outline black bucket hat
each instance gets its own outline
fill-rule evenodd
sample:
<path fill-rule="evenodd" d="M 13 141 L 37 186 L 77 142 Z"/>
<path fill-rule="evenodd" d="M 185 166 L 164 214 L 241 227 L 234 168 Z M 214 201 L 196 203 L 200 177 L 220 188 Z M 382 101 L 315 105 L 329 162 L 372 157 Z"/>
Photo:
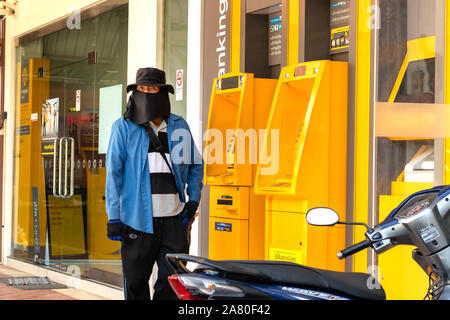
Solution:
<path fill-rule="evenodd" d="M 166 79 L 165 72 L 161 70 L 154 68 L 140 68 L 137 72 L 136 79 L 136 83 L 127 86 L 127 93 L 133 90 L 136 90 L 138 86 L 151 86 L 166 87 L 169 93 L 174 94 L 174 89 L 172 85 L 166 83 Z"/>

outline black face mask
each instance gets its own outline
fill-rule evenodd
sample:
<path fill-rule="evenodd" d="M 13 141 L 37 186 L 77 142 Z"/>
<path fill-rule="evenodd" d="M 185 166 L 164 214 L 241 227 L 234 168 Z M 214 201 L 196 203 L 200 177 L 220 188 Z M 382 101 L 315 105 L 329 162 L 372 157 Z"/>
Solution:
<path fill-rule="evenodd" d="M 124 118 L 128 119 L 137 125 L 142 125 L 156 119 L 161 118 L 166 118 L 170 117 L 171 107 L 168 92 L 162 88 L 160 92 L 154 94 L 135 91 L 130 98 Z"/>

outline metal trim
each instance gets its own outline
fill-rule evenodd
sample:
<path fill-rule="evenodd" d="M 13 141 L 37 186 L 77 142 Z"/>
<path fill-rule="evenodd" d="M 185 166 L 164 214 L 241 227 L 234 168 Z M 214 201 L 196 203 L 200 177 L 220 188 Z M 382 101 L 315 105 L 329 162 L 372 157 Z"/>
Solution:
<path fill-rule="evenodd" d="M 0 31 L 0 50 L 1 54 L 0 77 L 1 84 L 0 85 L 0 109 L 2 117 L 4 117 L 4 104 L 5 98 L 4 94 L 5 88 L 5 32 L 6 22 L 4 18 L 1 22 Z M 0 186 L 0 263 L 3 263 L 3 182 Z M 4 165 L 3 161 L 4 151 L 4 134 L 0 134 L 0 176 L 3 177 L 3 171 Z M 7 128 L 3 127 L 3 131 L 5 132 Z"/>

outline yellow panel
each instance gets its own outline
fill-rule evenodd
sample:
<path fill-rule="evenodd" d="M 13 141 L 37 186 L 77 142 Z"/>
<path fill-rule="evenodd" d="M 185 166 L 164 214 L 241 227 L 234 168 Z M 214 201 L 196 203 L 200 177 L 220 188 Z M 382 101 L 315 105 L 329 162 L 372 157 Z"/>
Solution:
<path fill-rule="evenodd" d="M 83 207 L 81 195 L 75 195 L 69 199 L 57 198 L 53 196 L 48 196 L 49 227 L 51 255 L 53 256 L 76 255 L 86 254 L 83 213 Z"/>
<path fill-rule="evenodd" d="M 266 196 L 266 211 L 294 212 L 301 213 L 306 213 L 309 209 L 308 205 L 308 201 L 300 198 L 285 196 Z"/>
<path fill-rule="evenodd" d="M 260 141 L 263 136 L 262 134 L 266 128 L 268 119 L 271 109 L 275 91 L 276 90 L 278 81 L 273 79 L 254 79 L 255 83 L 254 108 L 255 111 L 253 115 L 254 119 L 253 127 L 258 133 L 258 155 L 260 151 L 259 149 Z M 253 172 L 252 185 L 254 185 L 254 181 L 256 176 L 257 166 L 257 162 L 255 162 L 253 166 Z"/>
<path fill-rule="evenodd" d="M 389 99 L 388 102 L 394 102 L 396 98 L 400 87 L 404 77 L 409 63 L 408 58 L 406 55 L 401 67 L 397 78 L 392 91 Z"/>
<path fill-rule="evenodd" d="M 253 113 L 254 119 L 253 128 L 257 130 L 266 129 L 268 119 L 271 108 L 274 95 L 278 82 L 278 80 L 272 79 L 264 79 L 258 78 L 254 80 L 254 108 L 255 112 Z"/>
<path fill-rule="evenodd" d="M 434 36 L 427 37 L 418 39 L 410 40 L 407 43 L 407 57 L 409 62 L 428 59 L 435 58 L 436 46 L 436 37 Z"/>
<path fill-rule="evenodd" d="M 378 257 L 378 266 L 381 277 L 380 282 L 387 293 L 387 298 L 391 300 L 414 300 L 423 299 L 426 293 L 428 286 L 428 277 L 419 266 L 412 258 L 412 251 L 415 247 L 407 246 L 398 246 L 379 256 Z M 379 205 L 380 211 L 380 221 L 382 221 L 408 196 L 413 193 L 423 190 L 423 185 L 419 184 L 402 182 L 406 185 L 403 189 L 413 191 L 407 194 L 395 196 L 380 196 Z M 425 188 L 432 187 L 432 185 Z"/>
<path fill-rule="evenodd" d="M 41 153 L 41 125 L 40 121 L 31 121 L 31 115 L 36 114 L 41 115 L 42 109 L 42 102 L 49 98 L 49 71 L 42 77 L 37 76 L 40 68 L 50 69 L 50 64 L 49 60 L 43 59 L 28 59 L 28 68 L 24 65 L 19 64 L 18 85 L 19 94 L 17 100 L 20 104 L 20 93 L 21 85 L 20 81 L 29 78 L 29 83 L 28 102 L 20 105 L 16 110 L 16 129 L 20 134 L 16 135 L 15 168 L 15 176 L 16 186 L 14 230 L 15 230 L 14 241 L 17 244 L 26 247 L 34 245 L 32 188 L 38 188 L 38 198 L 40 241 L 40 246 L 45 246 L 46 224 L 46 208 L 45 197 L 44 168 Z"/>
<path fill-rule="evenodd" d="M 379 256 L 379 270 L 381 277 L 379 280 L 386 292 L 387 298 L 389 300 L 423 300 L 428 288 L 428 277 L 424 271 L 411 259 L 412 252 L 415 247 L 409 246 L 399 246 Z"/>
<path fill-rule="evenodd" d="M 408 196 L 413 194 L 419 191 L 433 188 L 433 183 L 415 182 L 408 182 L 406 183 L 402 181 L 394 181 L 396 182 L 392 182 L 392 196 L 399 196 L 399 197 L 404 199 Z"/>
<path fill-rule="evenodd" d="M 355 162 L 354 201 L 354 214 L 353 221 L 368 223 L 369 183 L 369 176 L 370 134 L 370 108 L 371 86 L 371 33 L 370 26 L 366 23 L 371 20 L 370 11 L 366 9 L 372 6 L 372 0 L 361 0 L 357 2 L 356 50 L 356 77 L 355 82 L 356 86 L 355 137 Z M 353 257 L 354 267 L 354 271 L 367 273 L 367 249 Z M 354 241 L 355 243 L 365 240 L 364 233 L 362 228 L 354 228 Z"/>
<path fill-rule="evenodd" d="M 106 237 L 106 228 L 108 219 L 103 198 L 105 194 L 106 168 L 97 168 L 98 174 L 93 174 L 90 168 L 86 167 L 87 189 L 87 237 L 89 252 L 89 259 L 94 260 L 99 259 L 110 260 L 116 260 L 120 259 L 120 255 L 114 254 L 120 250 L 120 242 L 112 241 Z M 83 159 L 87 162 L 84 151 L 82 150 Z"/>
<path fill-rule="evenodd" d="M 264 260 L 264 224 L 265 220 L 264 211 L 264 197 L 255 195 L 252 188 L 244 187 L 228 187 L 212 186 L 210 190 L 210 219 L 214 219 L 217 221 L 232 221 L 236 223 L 244 222 L 248 224 L 248 229 L 237 233 L 248 239 L 248 256 L 244 259 L 257 260 Z M 215 236 L 210 237 L 210 241 L 211 245 L 210 249 L 215 251 L 209 253 L 216 258 L 225 259 L 222 252 L 224 248 L 228 246 L 229 242 L 218 242 Z M 216 225 L 212 225 L 210 231 L 223 237 L 230 236 L 225 232 L 220 232 L 214 229 Z M 218 204 L 216 200 L 225 200 L 224 204 Z M 241 239 L 240 242 L 245 241 Z"/>
<path fill-rule="evenodd" d="M 230 187 L 212 186 L 210 189 L 210 216 L 213 217 L 235 219 L 248 219 L 249 215 L 249 207 L 250 187 Z"/>
<path fill-rule="evenodd" d="M 274 257 L 274 251 L 286 250 L 286 252 L 297 252 L 297 258 L 302 258 L 297 263 L 317 268 L 327 269 L 328 265 L 328 256 L 327 252 L 328 238 L 328 228 L 316 227 L 308 225 L 305 218 L 305 214 L 300 213 L 284 212 L 266 211 L 266 220 L 268 232 L 267 241 L 268 242 L 267 253 L 269 257 Z"/>
<path fill-rule="evenodd" d="M 346 246 L 346 226 L 335 226 L 327 229 L 328 234 L 327 253 L 327 270 L 329 270 L 341 272 L 345 272 L 345 261 L 337 258 L 337 253 L 343 250 Z"/>
<path fill-rule="evenodd" d="M 249 256 L 248 220 L 239 220 L 220 218 L 210 217 L 209 228 L 209 258 L 213 260 L 248 260 Z M 217 230 L 222 229 L 224 230 Z"/>
<path fill-rule="evenodd" d="M 302 242 L 307 232 L 307 225 L 304 214 L 287 212 L 266 211 L 266 215 L 268 215 L 268 219 L 267 224 L 269 228 L 268 249 L 273 248 L 285 249 L 285 250 L 302 252 L 302 257 L 305 257 L 306 251 L 306 243 Z M 303 259 L 301 263 L 306 263 Z"/>
<path fill-rule="evenodd" d="M 450 184 L 450 139 L 445 139 L 445 147 L 444 156 L 445 160 L 444 161 L 444 184 Z"/>
<path fill-rule="evenodd" d="M 299 5 L 300 5 L 298 0 L 289 0 L 288 3 L 288 61 L 288 65 L 294 65 L 298 64 L 299 60 L 299 22 L 300 24 L 299 17 Z"/>
<path fill-rule="evenodd" d="M 250 188 L 250 193 L 249 221 L 249 260 L 264 260 L 265 256 L 264 254 L 265 242 L 265 197 L 256 195 L 254 193 L 254 188 Z"/>
<path fill-rule="evenodd" d="M 240 72 L 240 57 L 241 51 L 240 53 L 241 31 L 241 0 L 233 0 L 231 6 L 232 7 L 231 24 L 231 72 L 235 73 Z"/>
<path fill-rule="evenodd" d="M 19 187 L 19 183 L 15 183 L 14 186 L 14 201 L 13 206 L 14 204 L 12 235 L 12 239 L 13 243 L 19 244 L 23 244 L 26 240 L 23 235 L 23 231 L 18 228 L 19 224 L 20 211 L 19 204 L 22 202 L 20 198 Z M 14 176 L 14 181 L 19 181 L 20 173 L 20 166 L 22 160 L 23 162 L 23 157 L 21 157 L 21 145 L 23 144 L 22 140 L 16 137 L 15 142 L 14 167 L 15 165 Z M 20 100 L 21 90 L 21 86 L 22 62 L 17 63 L 16 86 L 16 96 L 15 100 L 18 104 Z M 22 104 L 19 109 L 17 106 L 15 109 L 15 128 L 20 127 Z"/>
<path fill-rule="evenodd" d="M 338 212 L 342 221 L 346 221 L 347 201 L 346 203 L 347 187 L 347 161 L 348 147 L 347 143 L 348 131 L 348 64 L 337 64 L 335 63 L 331 65 L 331 91 L 330 124 L 329 181 L 328 206 Z"/>
<path fill-rule="evenodd" d="M 450 102 L 450 1 L 446 0 L 445 3 L 446 8 L 445 19 L 445 82 L 444 103 L 449 104 Z M 444 153 L 444 166 L 443 170 L 444 174 L 444 184 L 450 184 L 450 138 L 446 138 L 444 144 L 445 148 Z"/>

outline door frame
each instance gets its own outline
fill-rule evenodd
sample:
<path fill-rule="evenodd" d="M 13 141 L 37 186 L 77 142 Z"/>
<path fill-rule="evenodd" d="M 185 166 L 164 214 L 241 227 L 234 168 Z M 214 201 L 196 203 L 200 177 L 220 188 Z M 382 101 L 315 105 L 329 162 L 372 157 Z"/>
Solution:
<path fill-rule="evenodd" d="M 4 108 L 4 104 L 5 72 L 5 29 L 6 23 L 4 18 L 1 23 L 0 38 L 0 43 L 1 49 L 0 56 L 1 54 L 0 67 L 0 104 L 0 116 L 3 120 Z M 0 185 L 0 264 L 3 263 L 3 207 L 3 182 L 1 182 Z M 5 131 L 3 128 L 0 134 L 0 176 L 3 180 L 3 171 L 4 141 L 4 137 Z"/>

